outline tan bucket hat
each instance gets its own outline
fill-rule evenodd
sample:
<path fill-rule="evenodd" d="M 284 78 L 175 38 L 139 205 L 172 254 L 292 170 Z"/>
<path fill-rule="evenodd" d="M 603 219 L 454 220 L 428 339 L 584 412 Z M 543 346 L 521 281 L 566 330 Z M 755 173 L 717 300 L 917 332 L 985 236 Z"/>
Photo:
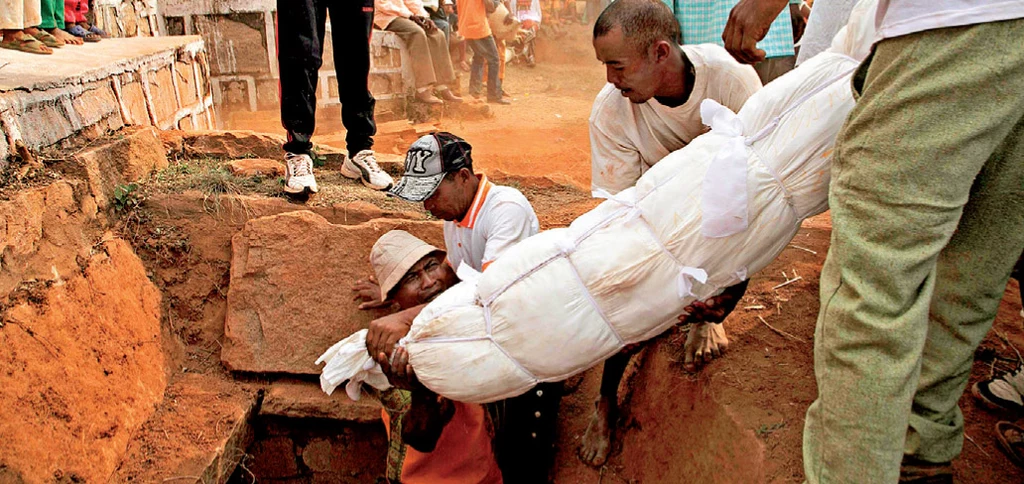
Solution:
<path fill-rule="evenodd" d="M 380 237 L 371 249 L 370 262 L 376 275 L 381 291 L 381 299 L 386 300 L 388 294 L 417 262 L 428 254 L 438 251 L 445 252 L 402 230 L 391 230 Z"/>

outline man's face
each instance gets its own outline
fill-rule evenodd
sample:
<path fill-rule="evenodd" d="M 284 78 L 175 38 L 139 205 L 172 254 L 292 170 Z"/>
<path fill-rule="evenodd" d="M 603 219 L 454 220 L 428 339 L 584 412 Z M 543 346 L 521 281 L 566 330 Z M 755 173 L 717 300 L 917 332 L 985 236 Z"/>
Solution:
<path fill-rule="evenodd" d="M 424 200 L 424 208 L 437 218 L 443 220 L 457 222 L 462 218 L 472 204 L 475 193 L 468 178 L 476 176 L 464 168 L 458 172 L 452 173 L 445 177 L 431 196 Z"/>
<path fill-rule="evenodd" d="M 404 309 L 427 303 L 458 282 L 458 279 L 451 267 L 444 260 L 444 254 L 440 252 L 434 252 L 422 258 L 408 271 L 395 287 L 393 299 Z"/>
<path fill-rule="evenodd" d="M 641 52 L 624 37 L 621 26 L 615 26 L 605 34 L 594 39 L 593 43 L 598 60 L 605 64 L 607 81 L 615 86 L 626 97 L 632 102 L 637 104 L 646 102 L 656 94 L 661 83 L 661 75 L 651 49 Z"/>

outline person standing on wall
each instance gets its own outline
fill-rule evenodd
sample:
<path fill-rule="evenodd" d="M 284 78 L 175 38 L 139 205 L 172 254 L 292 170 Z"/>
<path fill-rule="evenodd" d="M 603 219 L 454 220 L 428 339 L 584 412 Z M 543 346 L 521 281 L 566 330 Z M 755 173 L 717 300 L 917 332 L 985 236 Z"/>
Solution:
<path fill-rule="evenodd" d="M 370 63 L 370 38 L 374 15 L 374 0 L 343 1 L 331 0 L 277 0 L 277 36 L 280 77 L 281 118 L 288 137 L 284 145 L 286 170 L 284 193 L 294 196 L 306 196 L 318 192 L 310 152 L 312 148 L 311 137 L 315 129 L 316 91 L 322 59 L 327 14 L 329 10 L 332 20 L 332 41 L 338 90 L 342 108 L 342 122 L 347 132 L 346 141 L 349 155 L 342 165 L 341 172 L 347 178 L 360 180 L 368 187 L 384 191 L 393 185 L 393 179 L 377 165 L 373 149 L 373 136 L 376 132 L 374 117 L 375 101 L 368 87 Z"/>

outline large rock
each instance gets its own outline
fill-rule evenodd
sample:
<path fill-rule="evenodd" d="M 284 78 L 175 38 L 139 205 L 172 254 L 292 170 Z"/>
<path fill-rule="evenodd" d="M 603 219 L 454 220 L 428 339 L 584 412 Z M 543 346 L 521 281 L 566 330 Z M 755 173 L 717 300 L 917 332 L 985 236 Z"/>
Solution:
<path fill-rule="evenodd" d="M 160 324 L 160 292 L 147 278 L 145 269 L 128 244 L 117 238 L 96 246 L 96 254 L 84 261 L 85 269 L 47 285 L 24 288 L 16 293 L 12 305 L 0 317 L 0 462 L 26 482 L 63 482 L 61 476 L 71 482 L 107 482 L 124 454 L 131 436 L 147 420 L 163 397 L 166 383 Z"/>
<path fill-rule="evenodd" d="M 113 203 L 117 187 L 146 178 L 157 171 L 167 167 L 168 163 L 164 145 L 154 128 L 143 128 L 128 134 L 120 139 L 83 151 L 75 156 L 72 164 L 64 167 L 65 170 L 86 180 L 99 208 L 106 209 Z"/>
<path fill-rule="evenodd" d="M 225 322 L 225 341 L 221 355 L 223 363 L 232 371 L 319 374 L 319 367 L 313 363 L 330 346 L 387 312 L 359 310 L 350 290 L 355 281 L 373 274 L 368 258 L 371 247 L 382 234 L 393 229 L 406 230 L 439 247 L 444 247 L 441 223 L 392 219 L 377 219 L 357 225 L 335 225 L 308 210 L 252 219 L 232 240 L 232 261 Z"/>

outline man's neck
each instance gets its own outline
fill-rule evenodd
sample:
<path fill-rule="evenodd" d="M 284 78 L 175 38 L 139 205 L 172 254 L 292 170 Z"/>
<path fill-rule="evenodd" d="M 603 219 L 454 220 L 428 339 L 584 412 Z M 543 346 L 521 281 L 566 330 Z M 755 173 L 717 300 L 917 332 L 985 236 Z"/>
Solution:
<path fill-rule="evenodd" d="M 471 208 L 472 208 L 473 200 L 475 200 L 477 192 L 479 191 L 481 180 L 481 175 L 474 175 L 471 179 L 467 188 L 467 190 L 473 194 L 465 208 L 462 214 L 455 222 L 457 223 L 461 223 L 465 220 L 468 213 Z"/>
<path fill-rule="evenodd" d="M 692 93 L 695 82 L 695 70 L 693 65 L 686 55 L 684 51 L 680 48 L 676 57 L 670 69 L 672 76 L 665 91 L 666 95 L 654 96 L 658 102 L 668 107 L 672 108 L 680 106 L 687 102 Z"/>

